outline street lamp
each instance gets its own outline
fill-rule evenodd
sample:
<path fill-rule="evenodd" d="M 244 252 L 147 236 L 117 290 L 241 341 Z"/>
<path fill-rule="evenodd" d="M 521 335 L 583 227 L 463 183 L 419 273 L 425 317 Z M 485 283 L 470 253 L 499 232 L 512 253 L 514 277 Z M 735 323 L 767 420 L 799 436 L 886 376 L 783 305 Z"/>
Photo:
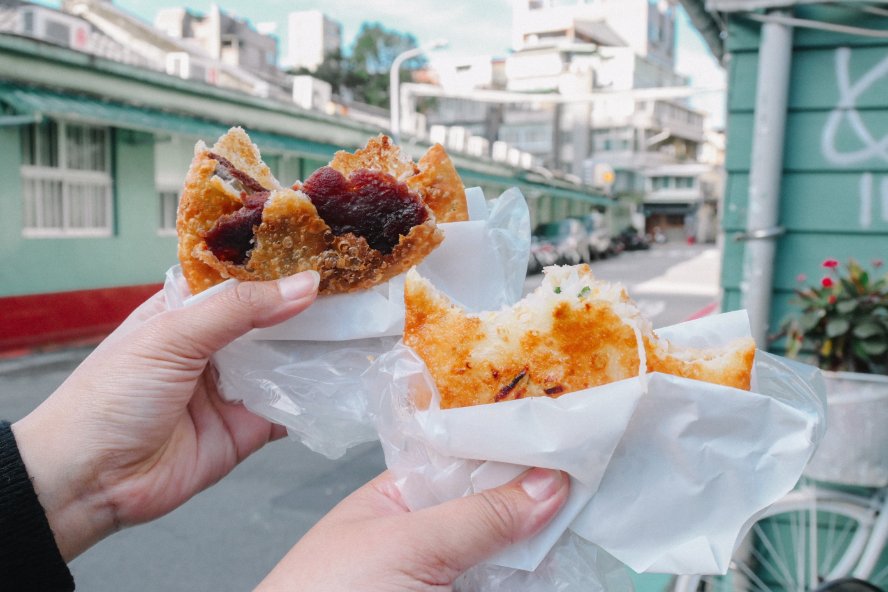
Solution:
<path fill-rule="evenodd" d="M 400 70 L 401 66 L 404 62 L 427 52 L 447 47 L 450 43 L 445 39 L 437 39 L 425 45 L 405 51 L 394 58 L 390 71 L 390 121 L 391 135 L 394 143 L 398 145 L 400 138 Z"/>

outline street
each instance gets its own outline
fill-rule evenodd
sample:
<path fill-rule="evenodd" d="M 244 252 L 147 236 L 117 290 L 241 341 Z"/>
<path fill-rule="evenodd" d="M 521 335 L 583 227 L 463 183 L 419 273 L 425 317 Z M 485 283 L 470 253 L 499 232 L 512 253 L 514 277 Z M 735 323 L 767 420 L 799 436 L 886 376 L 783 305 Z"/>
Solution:
<path fill-rule="evenodd" d="M 255 586 L 289 548 L 324 514 L 342 498 L 385 468 L 379 445 L 362 445 L 335 462 L 305 449 L 301 444 L 286 440 L 271 445 L 246 460 L 220 484 L 209 489 L 169 515 L 150 524 L 124 530 L 89 550 L 70 564 L 79 590 L 90 592 L 248 590 Z M 657 328 L 682 321 L 717 299 L 719 254 L 715 247 L 668 244 L 591 264 L 598 278 L 622 282 Z M 82 348 L 0 362 L 0 417 L 14 421 L 23 416 L 50 394 L 90 351 Z M 527 291 L 539 284 L 540 275 L 526 280 Z"/>

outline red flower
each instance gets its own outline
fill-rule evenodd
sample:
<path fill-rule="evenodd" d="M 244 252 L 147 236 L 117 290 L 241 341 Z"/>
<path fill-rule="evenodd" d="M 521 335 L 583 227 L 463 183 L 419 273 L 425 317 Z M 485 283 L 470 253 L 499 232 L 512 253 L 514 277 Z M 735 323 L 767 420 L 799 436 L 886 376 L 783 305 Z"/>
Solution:
<path fill-rule="evenodd" d="M 832 305 L 836 303 L 837 299 L 836 295 L 832 294 L 828 297 L 828 303 Z"/>
<path fill-rule="evenodd" d="M 829 288 L 833 287 L 834 283 L 831 277 L 823 277 L 821 281 L 821 285 L 825 288 Z"/>
<path fill-rule="evenodd" d="M 839 262 L 837 260 L 833 259 L 827 259 L 822 262 L 822 267 L 831 269 L 839 266 Z"/>
<path fill-rule="evenodd" d="M 807 277 L 805 274 L 801 273 L 796 276 L 796 281 L 799 283 L 804 283 L 807 281 Z"/>

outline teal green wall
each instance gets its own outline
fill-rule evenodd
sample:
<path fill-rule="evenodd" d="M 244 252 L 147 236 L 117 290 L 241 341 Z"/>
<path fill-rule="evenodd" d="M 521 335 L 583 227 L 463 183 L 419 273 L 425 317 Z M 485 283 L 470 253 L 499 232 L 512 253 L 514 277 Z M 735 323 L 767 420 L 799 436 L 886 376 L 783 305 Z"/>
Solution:
<path fill-rule="evenodd" d="M 868 146 L 856 136 L 847 116 L 856 114 L 876 143 L 888 144 L 888 40 L 849 36 L 798 28 L 795 32 L 778 222 L 787 229 L 787 234 L 778 239 L 770 318 L 772 331 L 793 309 L 790 301 L 798 274 L 804 274 L 814 282 L 824 273 L 819 264 L 828 257 L 844 261 L 851 257 L 866 263 L 873 259 L 888 259 L 888 147 L 855 157 L 841 156 L 864 150 Z M 760 33 L 759 23 L 734 17 L 729 21 L 729 77 L 726 168 L 728 173 L 722 221 L 726 236 L 722 270 L 725 311 L 740 308 L 744 245 L 731 238 L 746 228 L 746 222 Z M 831 7 L 796 7 L 797 16 L 870 28 L 888 29 L 888 18 L 855 18 L 855 12 Z M 854 100 L 853 111 L 837 111 L 840 101 L 839 59 L 848 53 L 848 77 L 851 87 L 863 79 L 865 86 Z M 873 185 L 869 204 L 861 195 L 861 183 L 869 179 Z M 829 118 L 839 121 L 834 136 L 827 134 Z M 869 73 L 872 79 L 869 85 L 863 77 Z"/>
<path fill-rule="evenodd" d="M 3 209 L 0 215 L 0 297 L 27 294 L 102 288 L 163 282 L 165 271 L 176 262 L 176 236 L 159 234 L 160 210 L 156 183 L 155 136 L 150 133 L 114 128 L 112 136 L 112 174 L 114 186 L 114 232 L 110 237 L 26 238 L 22 236 L 23 216 L 20 144 L 20 127 L 0 127 L 0 179 L 0 205 Z M 589 211 L 590 205 L 561 196 L 547 196 L 545 186 L 535 185 L 530 190 L 541 196 L 540 204 L 545 206 L 534 213 L 546 220 Z M 277 150 L 280 180 L 286 184 L 305 178 L 328 161 L 282 152 Z M 481 185 L 488 199 L 495 198 L 508 187 L 525 185 L 521 180 L 459 170 L 468 186 Z"/>
<path fill-rule="evenodd" d="M 19 132 L 17 127 L 0 127 L 0 199 L 0 294 L 17 293 L 16 289 L 20 280 L 17 276 L 18 265 L 15 261 L 16 257 L 20 256 L 21 230 L 23 222 L 23 216 L 21 200 L 22 186 L 19 169 L 21 161 Z"/>
<path fill-rule="evenodd" d="M 0 167 L 4 180 L 0 187 L 5 216 L 0 217 L 3 235 L 0 252 L 0 296 L 85 289 L 162 282 L 164 271 L 176 261 L 176 238 L 158 236 L 159 205 L 154 186 L 153 135 L 115 130 L 112 156 L 114 185 L 115 229 L 111 237 L 23 238 L 19 140 L 19 128 L 3 128 L 0 132 L 0 145 L 5 156 Z"/>

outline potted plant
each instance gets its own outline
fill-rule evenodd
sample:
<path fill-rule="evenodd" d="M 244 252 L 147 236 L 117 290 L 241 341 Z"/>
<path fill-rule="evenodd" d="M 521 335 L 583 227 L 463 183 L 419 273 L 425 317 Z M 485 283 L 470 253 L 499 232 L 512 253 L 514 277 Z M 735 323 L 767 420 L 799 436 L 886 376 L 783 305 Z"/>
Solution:
<path fill-rule="evenodd" d="M 807 475 L 815 479 L 873 487 L 888 485 L 888 275 L 875 277 L 883 263 L 879 259 L 871 263 L 872 273 L 852 259 L 844 266 L 834 259 L 826 259 L 822 265 L 826 272 L 817 285 L 800 287 L 796 292 L 796 301 L 802 312 L 784 324 L 782 333 L 787 337 L 787 352 L 790 357 L 808 356 L 816 359 L 826 381 L 828 401 L 828 431 L 806 471 Z M 798 277 L 801 284 L 806 278 Z"/>

